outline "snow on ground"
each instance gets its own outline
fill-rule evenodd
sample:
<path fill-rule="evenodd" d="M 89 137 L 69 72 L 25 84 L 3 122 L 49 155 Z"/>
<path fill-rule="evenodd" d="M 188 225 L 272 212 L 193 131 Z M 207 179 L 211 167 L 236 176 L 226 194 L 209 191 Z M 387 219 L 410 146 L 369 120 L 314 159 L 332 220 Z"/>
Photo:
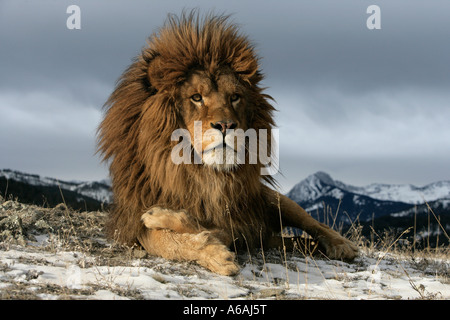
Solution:
<path fill-rule="evenodd" d="M 174 262 L 155 257 L 133 258 L 126 259 L 122 265 L 116 265 L 84 252 L 57 250 L 53 252 L 41 251 L 40 244 L 30 243 L 26 247 L 16 245 L 0 251 L 0 291 L 3 299 L 11 298 L 56 299 L 64 298 L 75 299 L 422 299 L 450 299 L 450 285 L 448 277 L 449 261 L 410 261 L 391 255 L 376 257 L 363 254 L 353 263 L 289 256 L 287 260 L 287 266 L 276 252 L 267 253 L 263 260 L 262 255 L 249 256 L 240 256 L 240 260 L 246 260 L 242 265 L 241 273 L 234 277 L 227 277 L 214 274 L 192 263 Z M 447 276 L 438 275 L 446 270 Z"/>
<path fill-rule="evenodd" d="M 287 257 L 275 250 L 249 256 L 245 254 L 237 257 L 242 270 L 237 276 L 229 277 L 214 274 L 194 263 L 169 261 L 161 258 L 148 256 L 140 250 L 132 250 L 109 243 L 103 238 L 100 221 L 104 218 L 104 213 L 69 211 L 64 206 L 48 209 L 8 202 L 0 206 L 0 252 L 0 299 L 184 299 L 225 299 L 229 300 L 282 299 L 450 299 L 450 279 L 448 254 L 444 258 L 403 256 L 375 251 L 364 250 L 353 263 L 327 260 L 323 258 L 304 257 L 288 253 Z"/>

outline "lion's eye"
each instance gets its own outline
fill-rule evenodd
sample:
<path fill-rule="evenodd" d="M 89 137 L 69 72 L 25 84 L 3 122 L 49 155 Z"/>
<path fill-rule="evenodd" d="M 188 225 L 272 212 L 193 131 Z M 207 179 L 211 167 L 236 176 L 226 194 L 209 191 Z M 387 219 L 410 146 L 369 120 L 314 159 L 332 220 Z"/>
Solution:
<path fill-rule="evenodd" d="M 231 102 L 236 102 L 240 100 L 240 96 L 237 94 L 232 94 L 230 97 Z"/>
<path fill-rule="evenodd" d="M 195 94 L 191 96 L 191 98 L 194 102 L 198 102 L 202 101 L 202 96 L 199 94 Z"/>

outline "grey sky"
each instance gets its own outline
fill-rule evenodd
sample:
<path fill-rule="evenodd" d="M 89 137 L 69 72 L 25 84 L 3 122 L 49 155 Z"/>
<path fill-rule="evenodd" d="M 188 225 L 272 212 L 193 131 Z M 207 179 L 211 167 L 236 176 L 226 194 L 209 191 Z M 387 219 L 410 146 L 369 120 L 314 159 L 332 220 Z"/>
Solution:
<path fill-rule="evenodd" d="M 276 118 L 280 131 L 280 160 L 283 176 L 278 179 L 284 191 L 313 172 L 322 170 L 341 180 L 358 185 L 374 182 L 423 184 L 450 179 L 450 25 L 450 1 L 387 1 L 291 1 L 287 0 L 269 1 L 246 0 L 232 1 L 98 1 L 37 1 L 1 0 L 0 9 L 0 166 L 63 179 L 95 180 L 105 178 L 108 172 L 95 155 L 95 132 L 102 115 L 101 107 L 113 89 L 115 81 L 144 45 L 147 37 L 161 26 L 169 12 L 180 13 L 183 8 L 199 7 L 204 11 L 212 10 L 233 14 L 232 18 L 255 44 L 261 57 L 267 92 L 275 98 L 278 111 Z M 67 7 L 75 3 L 81 7 L 81 30 L 66 29 Z M 368 30 L 366 8 L 373 3 L 381 8 L 381 30 Z"/>

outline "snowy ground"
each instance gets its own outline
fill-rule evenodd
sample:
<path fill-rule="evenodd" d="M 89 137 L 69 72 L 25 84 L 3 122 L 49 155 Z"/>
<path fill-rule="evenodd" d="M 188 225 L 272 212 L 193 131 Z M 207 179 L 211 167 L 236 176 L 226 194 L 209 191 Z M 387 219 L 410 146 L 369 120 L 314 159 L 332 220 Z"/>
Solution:
<path fill-rule="evenodd" d="M 241 273 L 233 277 L 228 277 L 216 275 L 193 263 L 174 262 L 145 255 L 142 251 L 118 247 L 107 242 L 102 236 L 101 229 L 104 213 L 94 212 L 74 212 L 61 206 L 51 209 L 29 206 L 9 201 L 0 205 L 0 285 L 0 299 L 230 299 L 384 299 L 450 299 L 450 275 L 448 254 L 442 258 L 402 256 L 391 253 L 364 250 L 356 261 L 350 264 L 342 262 L 289 254 L 286 259 L 278 251 L 239 256 L 239 262 L 242 267 Z"/>

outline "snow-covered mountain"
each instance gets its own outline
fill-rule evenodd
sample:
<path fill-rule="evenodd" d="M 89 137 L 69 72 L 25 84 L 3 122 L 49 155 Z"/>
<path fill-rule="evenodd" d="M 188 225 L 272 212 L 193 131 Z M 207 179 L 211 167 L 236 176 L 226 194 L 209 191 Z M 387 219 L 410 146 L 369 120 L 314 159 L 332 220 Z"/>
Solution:
<path fill-rule="evenodd" d="M 287 195 L 311 213 L 315 212 L 322 214 L 324 210 L 334 215 L 339 214 L 339 217 L 331 217 L 337 221 L 349 222 L 357 218 L 361 221 L 368 221 L 374 218 L 390 215 L 395 216 L 402 212 L 410 212 L 411 209 L 418 205 L 426 203 L 433 203 L 437 205 L 441 202 L 448 202 L 450 199 L 450 181 L 441 181 L 433 183 L 423 187 L 418 187 L 410 185 L 371 184 L 364 187 L 353 186 L 333 179 L 330 175 L 324 172 L 318 172 L 311 175 L 293 187 Z M 445 208 L 442 204 L 440 207 Z"/>
<path fill-rule="evenodd" d="M 386 230 L 401 233 L 407 229 L 414 227 L 415 232 L 403 238 L 419 243 L 423 247 L 449 244 L 450 224 L 450 181 L 440 181 L 421 187 L 406 185 L 373 184 L 363 187 L 352 186 L 336 180 L 326 173 L 318 172 L 311 175 L 293 187 L 287 195 L 299 204 L 316 219 L 336 227 L 343 226 L 344 230 L 355 222 L 361 223 L 363 236 L 370 238 L 373 232 L 380 234 Z"/>
<path fill-rule="evenodd" d="M 65 199 L 69 202 L 72 198 L 77 202 L 86 202 L 102 204 L 108 204 L 112 202 L 112 194 L 109 180 L 105 179 L 100 181 L 65 181 L 48 177 L 42 177 L 36 174 L 31 174 L 18 171 L 14 171 L 9 169 L 0 169 L 0 182 L 2 182 L 1 194 L 7 193 L 16 196 L 35 200 L 43 197 L 50 201 L 55 193 L 59 194 L 62 192 Z M 43 195 L 35 195 L 40 192 Z M 61 199 L 55 201 L 62 202 Z M 22 199 L 24 202 L 28 199 Z"/>
<path fill-rule="evenodd" d="M 333 196 L 339 199 L 347 192 L 353 193 L 359 195 L 370 197 L 377 200 L 401 202 L 411 204 L 419 204 L 434 201 L 441 199 L 450 199 L 450 181 L 441 181 L 429 184 L 422 187 L 418 187 L 408 184 L 382 184 L 376 183 L 361 187 L 349 185 L 339 181 L 332 179 L 330 175 L 324 172 L 318 172 L 311 175 L 296 185 L 289 191 L 288 196 L 295 201 L 299 202 L 312 201 L 317 199 L 325 195 Z"/>

